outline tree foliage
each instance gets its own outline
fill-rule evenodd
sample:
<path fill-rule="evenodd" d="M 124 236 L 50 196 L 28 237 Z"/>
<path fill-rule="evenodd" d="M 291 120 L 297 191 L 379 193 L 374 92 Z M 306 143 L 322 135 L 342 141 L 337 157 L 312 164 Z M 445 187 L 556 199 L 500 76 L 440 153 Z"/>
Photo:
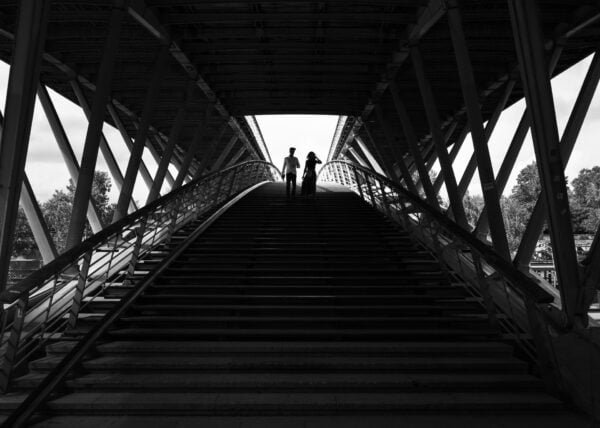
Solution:
<path fill-rule="evenodd" d="M 51 198 L 41 205 L 41 210 L 57 249 L 60 253 L 64 251 L 71 217 L 74 195 L 76 187 L 70 179 L 66 189 L 55 190 Z M 114 205 L 110 203 L 108 196 L 112 185 L 110 177 L 105 171 L 95 171 L 92 189 L 92 197 L 98 209 L 101 219 L 104 224 L 110 223 L 114 209 Z M 23 211 L 20 208 L 16 229 L 16 235 L 13 247 L 13 255 L 33 256 L 37 247 Z M 84 237 L 91 236 L 91 229 L 87 223 Z"/>

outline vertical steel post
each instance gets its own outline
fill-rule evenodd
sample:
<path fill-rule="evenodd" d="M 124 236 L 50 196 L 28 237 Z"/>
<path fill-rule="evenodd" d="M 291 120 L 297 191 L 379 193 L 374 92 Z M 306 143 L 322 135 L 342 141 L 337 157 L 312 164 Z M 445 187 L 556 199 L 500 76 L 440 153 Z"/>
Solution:
<path fill-rule="evenodd" d="M 419 180 L 423 185 L 427 201 L 433 208 L 439 210 L 440 206 L 428 173 L 425 166 L 421 153 L 418 147 L 416 135 L 405 106 L 398 93 L 398 87 L 393 81 L 389 86 L 392 97 L 409 149 L 412 154 L 419 176 Z M 414 194 L 418 195 L 416 188 Z"/>
<path fill-rule="evenodd" d="M 196 129 L 192 140 L 189 145 L 182 161 L 182 167 L 181 167 L 173 185 L 173 189 L 180 187 L 184 180 L 192 162 L 203 140 L 210 123 L 211 118 L 214 111 L 214 108 L 212 104 L 207 104 L 203 120 L 199 122 Z M 198 173 L 199 166 L 196 173 Z"/>
<path fill-rule="evenodd" d="M 92 250 L 85 252 L 78 275 L 78 281 L 74 293 L 69 313 L 68 326 L 70 328 L 75 328 L 80 310 L 87 282 L 88 276 L 92 255 Z"/>
<path fill-rule="evenodd" d="M 99 148 L 107 164 L 110 174 L 112 177 L 118 190 L 121 190 L 123 183 L 123 175 L 107 140 L 103 132 L 101 132 L 100 137 Z M 79 83 L 75 78 L 70 79 L 70 84 L 82 110 L 88 121 L 90 121 L 92 116 L 91 109 Z M 133 199 L 130 202 L 130 210 L 134 212 L 137 208 Z"/>
<path fill-rule="evenodd" d="M 485 126 L 485 143 L 488 144 L 492 134 L 501 114 L 504 109 L 509 98 L 516 83 L 516 80 L 512 79 L 506 83 L 503 94 L 492 115 Z M 464 197 L 471 182 L 477 167 L 476 155 L 474 151 L 464 171 L 458 186 L 458 190 L 460 197 Z"/>
<path fill-rule="evenodd" d="M 548 204 L 551 239 L 564 311 L 569 322 L 587 325 L 587 313 L 582 313 L 582 287 L 580 287 L 577 262 L 568 201 L 564 167 L 560 154 L 558 131 L 549 77 L 545 68 L 544 43 L 538 12 L 534 0 L 508 0 L 516 48 L 522 79 L 525 89 L 525 96 L 531 117 L 533 138 L 542 189 Z"/>
<path fill-rule="evenodd" d="M 49 231 L 48 227 L 45 221 L 41 210 L 36 199 L 29 181 L 25 174 L 22 184 L 20 200 L 28 222 L 33 234 L 34 238 L 42 257 L 44 264 L 48 263 L 57 257 L 58 253 Z"/>
<path fill-rule="evenodd" d="M 5 110 L 5 119 L 0 142 L 0 290 L 5 289 L 13 246 L 14 228 L 17 219 L 20 195 L 23 180 L 35 100 L 36 87 L 39 80 L 41 58 L 45 40 L 49 2 L 36 0 L 21 0 L 19 4 L 19 15 L 16 33 L 14 52 L 9 77 Z"/>
<path fill-rule="evenodd" d="M 432 89 L 430 84 L 426 76 L 423 61 L 418 47 L 414 44 L 410 49 L 412 62 L 414 68 L 430 128 L 444 178 L 452 212 L 458 224 L 462 227 L 468 230 L 469 226 L 466 217 L 462 203 L 457 191 L 457 185 L 455 176 L 442 133 L 441 124 L 437 110 Z"/>
<path fill-rule="evenodd" d="M 465 126 L 462 131 L 457 141 L 453 145 L 450 151 L 449 158 L 451 163 L 454 162 L 464 142 L 470 131 L 469 127 Z M 438 194 L 443 184 L 444 177 L 442 172 L 440 172 L 433 185 L 436 196 Z M 448 133 L 445 139 L 447 143 L 452 133 Z M 427 168 L 429 172 L 433 165 L 433 163 Z"/>
<path fill-rule="evenodd" d="M 384 170 L 381 166 L 377 159 L 373 155 L 360 136 L 355 134 L 354 139 L 361 151 L 363 153 L 375 172 L 385 176 L 386 174 Z"/>
<path fill-rule="evenodd" d="M 178 142 L 185 120 L 187 108 L 193 93 L 195 82 L 189 80 L 184 101 L 178 110 L 171 129 L 167 145 L 157 169 L 152 186 L 147 198 L 146 204 L 150 203 L 160 195 L 160 191 L 170 163 L 174 153 L 175 147 Z"/>
<path fill-rule="evenodd" d="M 453 0 L 451 0 L 447 12 L 448 21 L 455 54 L 460 81 L 472 135 L 474 151 L 477 162 L 482 191 L 485 203 L 488 208 L 488 216 L 494 249 L 503 257 L 510 260 L 510 252 L 500 205 L 500 195 L 496 186 L 494 175 L 487 143 L 488 138 L 485 133 L 476 84 L 462 26 L 462 20 L 460 11 Z M 458 197 L 462 197 L 459 192 Z"/>
<path fill-rule="evenodd" d="M 170 55 L 168 44 L 164 44 L 161 48 L 155 63 L 153 72 L 146 95 L 142 114 L 139 127 L 137 131 L 124 179 L 123 187 L 120 193 L 113 217 L 113 222 L 119 220 L 127 214 L 127 206 L 132 195 L 144 148 L 146 144 L 150 123 L 152 119 L 156 103 L 159 96 L 159 91 L 168 59 Z"/>
<path fill-rule="evenodd" d="M 208 163 L 212 157 L 217 146 L 219 142 L 229 127 L 228 121 L 225 121 L 222 125 L 217 137 L 212 140 L 209 146 L 202 155 L 202 160 L 198 169 L 195 174 L 194 178 L 200 177 L 204 172 L 208 165 Z"/>
<path fill-rule="evenodd" d="M 132 147 L 133 149 L 133 144 L 130 137 L 124 124 L 112 103 L 108 103 L 107 106 L 108 111 L 113 121 L 117 127 L 126 146 L 131 153 Z M 145 183 L 148 190 L 152 187 L 152 178 L 142 158 L 140 162 L 140 173 Z"/>
<path fill-rule="evenodd" d="M 575 145 L 578 136 L 598 85 L 600 78 L 600 55 L 596 53 L 589 68 L 560 141 L 560 156 L 565 166 L 567 165 Z M 547 218 L 547 205 L 543 192 L 539 197 L 534 208 L 522 237 L 514 262 L 519 268 L 528 270 L 538 239 L 542 232 L 544 224 Z"/>
<path fill-rule="evenodd" d="M 50 126 L 72 181 L 76 186 L 79 176 L 79 164 L 53 103 L 45 86 L 39 84 L 37 92 L 38 96 L 46 117 Z M 93 232 L 96 233 L 103 229 L 104 226 L 100 214 L 94 201 L 90 198 L 87 209 L 87 219 Z"/>
<path fill-rule="evenodd" d="M 226 167 L 227 168 L 235 164 L 246 152 L 246 147 L 244 146 L 243 145 L 230 160 L 227 164 Z"/>
<path fill-rule="evenodd" d="M 229 154 L 237 142 L 239 138 L 238 134 L 234 134 L 230 139 L 227 145 L 221 152 L 216 162 L 212 169 L 214 171 L 218 171 L 221 167 L 228 154 Z"/>
<path fill-rule="evenodd" d="M 374 139 L 370 125 L 365 121 L 362 122 L 362 128 L 371 146 L 375 151 L 378 157 L 383 164 L 386 174 L 390 179 L 395 180 L 399 180 L 399 178 L 394 170 L 389 158 L 385 156 L 382 156 L 378 149 Z"/>
<path fill-rule="evenodd" d="M 122 25 L 123 17 L 126 12 L 123 0 L 118 0 L 114 5 L 108 26 L 109 30 L 105 44 L 92 104 L 92 112 L 87 129 L 79 175 L 75 192 L 71 219 L 66 242 L 66 249 L 72 248 L 80 243 L 85 229 L 87 209 L 91 193 L 101 134 L 104 121 L 105 112 L 111 90 L 114 67 Z"/>

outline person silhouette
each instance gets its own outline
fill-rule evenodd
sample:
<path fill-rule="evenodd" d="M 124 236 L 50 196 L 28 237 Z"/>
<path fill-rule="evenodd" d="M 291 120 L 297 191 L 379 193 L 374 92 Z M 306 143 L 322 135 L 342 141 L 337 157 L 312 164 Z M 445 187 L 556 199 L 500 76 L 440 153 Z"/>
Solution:
<path fill-rule="evenodd" d="M 284 158 L 284 164 L 282 170 L 282 179 L 285 179 L 286 183 L 286 193 L 288 200 L 290 197 L 295 197 L 296 187 L 296 175 L 297 177 L 296 169 L 301 167 L 298 159 L 294 155 L 296 149 L 293 147 L 289 147 L 289 156 Z"/>
<path fill-rule="evenodd" d="M 307 196 L 311 195 L 315 196 L 316 192 L 316 164 L 321 164 L 322 162 L 316 156 L 312 151 L 308 153 L 305 165 L 301 190 L 301 196 Z"/>

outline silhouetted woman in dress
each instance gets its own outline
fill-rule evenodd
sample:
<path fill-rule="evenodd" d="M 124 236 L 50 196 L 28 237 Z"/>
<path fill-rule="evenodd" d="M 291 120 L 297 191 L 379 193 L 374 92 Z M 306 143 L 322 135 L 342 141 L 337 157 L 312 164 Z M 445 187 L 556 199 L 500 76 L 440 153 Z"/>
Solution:
<path fill-rule="evenodd" d="M 304 171 L 301 191 L 301 195 L 306 196 L 312 195 L 314 196 L 316 192 L 316 173 L 315 169 L 317 164 L 323 163 L 316 156 L 313 152 L 309 152 L 307 158 Z"/>

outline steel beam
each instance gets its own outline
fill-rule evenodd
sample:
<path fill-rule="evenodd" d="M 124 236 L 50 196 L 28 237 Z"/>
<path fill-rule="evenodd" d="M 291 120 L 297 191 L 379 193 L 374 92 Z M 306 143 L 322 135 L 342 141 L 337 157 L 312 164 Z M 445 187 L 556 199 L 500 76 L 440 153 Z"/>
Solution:
<path fill-rule="evenodd" d="M 164 148 L 162 144 L 162 140 L 155 134 L 153 135 L 149 135 L 145 146 L 157 165 L 158 166 L 161 161 L 161 156 L 154 145 L 158 145 L 164 152 Z M 165 178 L 168 185 L 172 188 L 174 183 L 174 179 L 172 175 L 168 169 L 167 169 Z"/>
<path fill-rule="evenodd" d="M 74 185 L 77 185 L 79 174 L 79 164 L 66 133 L 47 90 L 41 83 L 38 87 L 37 94 L 60 151 L 72 181 Z M 87 209 L 87 219 L 94 234 L 103 229 L 104 226 L 99 212 L 96 205 L 93 200 L 93 197 L 90 196 Z"/>
<path fill-rule="evenodd" d="M 203 141 L 205 135 L 210 123 L 214 110 L 213 106 L 209 104 L 204 113 L 204 118 L 198 124 L 192 140 L 189 145 L 182 162 L 182 167 L 181 167 L 173 185 L 173 190 L 181 186 L 187 174 L 193 159 L 194 159 L 197 152 Z M 197 166 L 195 175 L 200 173 L 199 171 L 200 165 Z"/>
<path fill-rule="evenodd" d="M 460 81 L 473 141 L 474 152 L 476 156 L 483 197 L 488 208 L 488 216 L 494 249 L 503 257 L 510 260 L 510 252 L 500 205 L 500 195 L 495 183 L 494 173 L 487 144 L 489 137 L 484 131 L 483 118 L 479 104 L 479 99 L 470 57 L 463 30 L 461 13 L 454 1 L 450 1 L 447 15 Z M 462 199 L 460 192 L 457 196 Z"/>
<path fill-rule="evenodd" d="M 122 120 L 113 104 L 109 102 L 107 106 L 108 111 L 120 134 L 128 150 L 131 152 L 133 147 L 133 143 Z M 151 176 L 142 158 L 140 165 L 140 173 L 149 191 L 152 186 L 153 181 Z"/>
<path fill-rule="evenodd" d="M 375 171 L 380 174 L 385 176 L 386 174 L 385 172 L 377 160 L 370 151 L 364 142 L 362 138 L 358 135 L 354 135 L 354 139 L 358 146 L 369 162 L 372 166 Z"/>
<path fill-rule="evenodd" d="M 529 112 L 526 107 L 523 113 L 504 158 L 496 177 L 496 185 L 500 194 L 502 194 L 509 179 L 525 139 L 529 130 L 530 122 Z M 487 217 L 487 210 L 484 206 L 479 218 L 474 232 L 480 239 L 484 239 L 487 234 L 489 229 Z M 548 75 L 552 76 L 561 54 L 564 48 L 564 44 L 557 44 L 554 49 L 548 61 Z"/>
<path fill-rule="evenodd" d="M 399 180 L 393 168 L 388 157 L 382 156 L 373 137 L 370 125 L 365 122 L 362 124 L 362 128 L 365 134 L 377 156 L 385 168 L 386 174 L 390 179 L 395 180 Z"/>
<path fill-rule="evenodd" d="M 416 134 L 413 127 L 404 103 L 401 101 L 396 84 L 393 81 L 390 85 L 390 90 L 397 113 L 408 145 L 418 172 L 419 180 L 423 185 L 427 202 L 434 208 L 439 210 L 440 206 L 428 172 L 426 168 L 420 151 L 418 146 Z M 415 187 L 415 194 L 419 194 Z"/>
<path fill-rule="evenodd" d="M 501 114 L 505 108 L 509 98 L 516 83 L 516 80 L 512 79 L 506 83 L 505 89 L 501 98 L 485 127 L 485 144 L 487 145 L 489 141 Z M 458 186 L 459 195 L 464 198 L 464 196 L 471 182 L 477 167 L 476 157 L 474 152 L 468 162 Z"/>
<path fill-rule="evenodd" d="M 465 126 L 458 139 L 453 145 L 450 151 L 449 158 L 452 164 L 455 160 L 470 131 L 470 127 Z M 438 195 L 444 182 L 443 172 L 440 171 L 433 185 L 435 193 Z M 450 133 L 447 134 L 446 143 L 450 137 Z M 433 163 L 428 168 L 428 172 L 433 165 Z"/>
<path fill-rule="evenodd" d="M 450 207 L 454 217 L 459 225 L 467 230 L 469 227 L 461 200 L 458 195 L 456 180 L 448 154 L 446 146 L 441 129 L 441 125 L 431 85 L 426 77 L 423 61 L 418 47 L 414 44 L 411 48 L 411 57 L 421 95 L 423 100 L 425 111 L 439 160 L 441 169 L 446 183 L 446 187 L 450 202 Z"/>
<path fill-rule="evenodd" d="M 188 75 L 190 79 L 194 80 L 210 102 L 213 103 L 216 110 L 222 117 L 229 121 L 232 128 L 239 136 L 248 149 L 249 153 L 256 159 L 262 159 L 250 142 L 248 138 L 235 118 L 226 109 L 205 80 L 201 76 L 193 61 L 186 55 L 178 44 L 173 41 L 167 29 L 163 26 L 155 15 L 153 10 L 147 6 L 143 0 L 129 0 L 129 15 L 163 43 L 168 43 L 170 53 L 177 63 L 181 65 L 183 69 Z M 197 170 L 195 175 L 202 174 Z"/>
<path fill-rule="evenodd" d="M 75 192 L 71 219 L 65 247 L 69 249 L 79 244 L 82 239 L 86 223 L 86 213 L 91 194 L 98 152 L 106 108 L 110 95 L 114 68 L 124 13 L 123 0 L 118 0 L 115 4 L 112 11 L 108 28 L 110 29 L 105 42 L 103 55 L 98 75 L 98 80 L 92 103 L 92 111 L 87 130 L 78 180 Z M 125 205 L 125 210 L 129 203 L 129 198 Z"/>
<path fill-rule="evenodd" d="M 211 169 L 213 172 L 219 170 L 224 161 L 235 145 L 239 138 L 237 134 L 234 134 L 230 139 L 227 145 L 221 152 L 215 164 Z"/>
<path fill-rule="evenodd" d="M 0 290 L 5 289 L 13 246 L 14 228 L 18 214 L 20 194 L 22 186 L 35 101 L 36 89 L 39 79 L 42 52 L 45 41 L 49 3 L 36 0 L 21 0 L 19 4 L 19 14 L 13 58 L 9 74 L 5 111 L 6 115 L 0 142 Z"/>
<path fill-rule="evenodd" d="M 349 146 L 347 146 L 347 153 L 348 153 L 355 159 L 358 164 L 365 168 L 369 168 L 369 164 L 361 157 L 353 147 Z"/>
<path fill-rule="evenodd" d="M 46 264 L 52 261 L 58 256 L 58 252 L 54 243 L 46 222 L 44 218 L 29 181 L 26 174 L 23 180 L 20 201 L 22 207 L 24 211 L 36 243 L 42 257 L 43 263 Z"/>
<path fill-rule="evenodd" d="M 227 164 L 225 168 L 231 167 L 231 166 L 235 165 L 238 161 L 247 151 L 247 150 L 246 146 L 242 146 L 230 160 Z"/>
<path fill-rule="evenodd" d="M 156 172 L 152 188 L 151 188 L 147 198 L 146 204 L 150 203 L 160 195 L 160 191 L 173 156 L 175 148 L 184 125 L 186 115 L 186 111 L 193 95 L 193 91 L 194 87 L 191 80 L 186 90 L 185 98 L 177 113 L 172 126 L 168 140 L 167 146 L 166 146 Z"/>
<path fill-rule="evenodd" d="M 146 142 L 150 125 L 158 98 L 160 85 L 162 81 L 169 55 L 169 49 L 168 44 L 164 44 L 161 48 L 156 60 L 146 96 L 138 130 L 137 131 L 124 179 L 123 187 L 118 199 L 113 218 L 113 222 L 119 220 L 127 214 L 127 206 L 132 195 L 143 152 Z"/>
<path fill-rule="evenodd" d="M 119 191 L 122 189 L 123 181 L 123 175 L 107 140 L 103 132 L 100 132 L 100 140 L 99 149 L 106 162 L 107 166 L 116 186 Z M 70 79 L 70 84 L 86 117 L 88 121 L 90 121 L 92 112 L 88 102 L 79 83 L 75 78 Z M 132 212 L 138 210 L 133 198 L 130 202 L 130 211 Z"/>
<path fill-rule="evenodd" d="M 566 167 L 575 145 L 580 131 L 587 114 L 600 79 L 600 54 L 596 52 L 587 73 L 579 93 L 560 141 L 560 155 L 563 163 Z M 532 257 L 538 240 L 543 230 L 543 227 L 547 219 L 548 203 L 547 205 L 543 192 L 538 199 L 529 220 L 523 235 L 516 255 L 514 261 L 515 265 L 523 269 L 528 269 Z"/>
<path fill-rule="evenodd" d="M 414 183 L 413 178 L 407 167 L 403 157 L 398 152 L 398 148 L 396 143 L 393 139 L 392 134 L 387 123 L 384 118 L 383 113 L 380 106 L 376 104 L 375 108 L 376 116 L 388 145 L 395 159 L 401 174 L 401 179 L 403 179 L 408 190 L 413 194 L 418 196 L 418 191 Z"/>
<path fill-rule="evenodd" d="M 350 144 L 347 146 L 349 151 L 351 149 L 360 158 L 364 164 L 364 167 L 371 170 L 371 171 L 375 171 L 375 170 L 369 159 L 365 154 L 360 148 L 360 147 L 357 143 L 355 144 Z M 354 142 L 356 142 L 356 138 L 355 137 Z"/>
<path fill-rule="evenodd" d="M 202 159 L 200 165 L 195 174 L 194 179 L 199 178 L 204 172 L 208 167 L 208 163 L 212 157 L 217 146 L 219 142 L 223 137 L 225 133 L 230 126 L 230 121 L 225 121 L 222 125 L 220 130 L 217 135 L 211 142 L 207 148 L 202 155 Z"/>
<path fill-rule="evenodd" d="M 550 82 L 545 64 L 544 43 L 539 13 L 533 0 L 508 0 L 517 55 L 520 66 L 521 76 L 525 90 L 525 96 L 531 117 L 532 133 L 542 190 L 548 204 L 550 231 L 552 244 L 563 307 L 569 323 L 587 325 L 587 316 L 583 302 L 583 288 L 580 283 L 575 249 L 563 162 L 560 155 L 559 138 Z"/>

